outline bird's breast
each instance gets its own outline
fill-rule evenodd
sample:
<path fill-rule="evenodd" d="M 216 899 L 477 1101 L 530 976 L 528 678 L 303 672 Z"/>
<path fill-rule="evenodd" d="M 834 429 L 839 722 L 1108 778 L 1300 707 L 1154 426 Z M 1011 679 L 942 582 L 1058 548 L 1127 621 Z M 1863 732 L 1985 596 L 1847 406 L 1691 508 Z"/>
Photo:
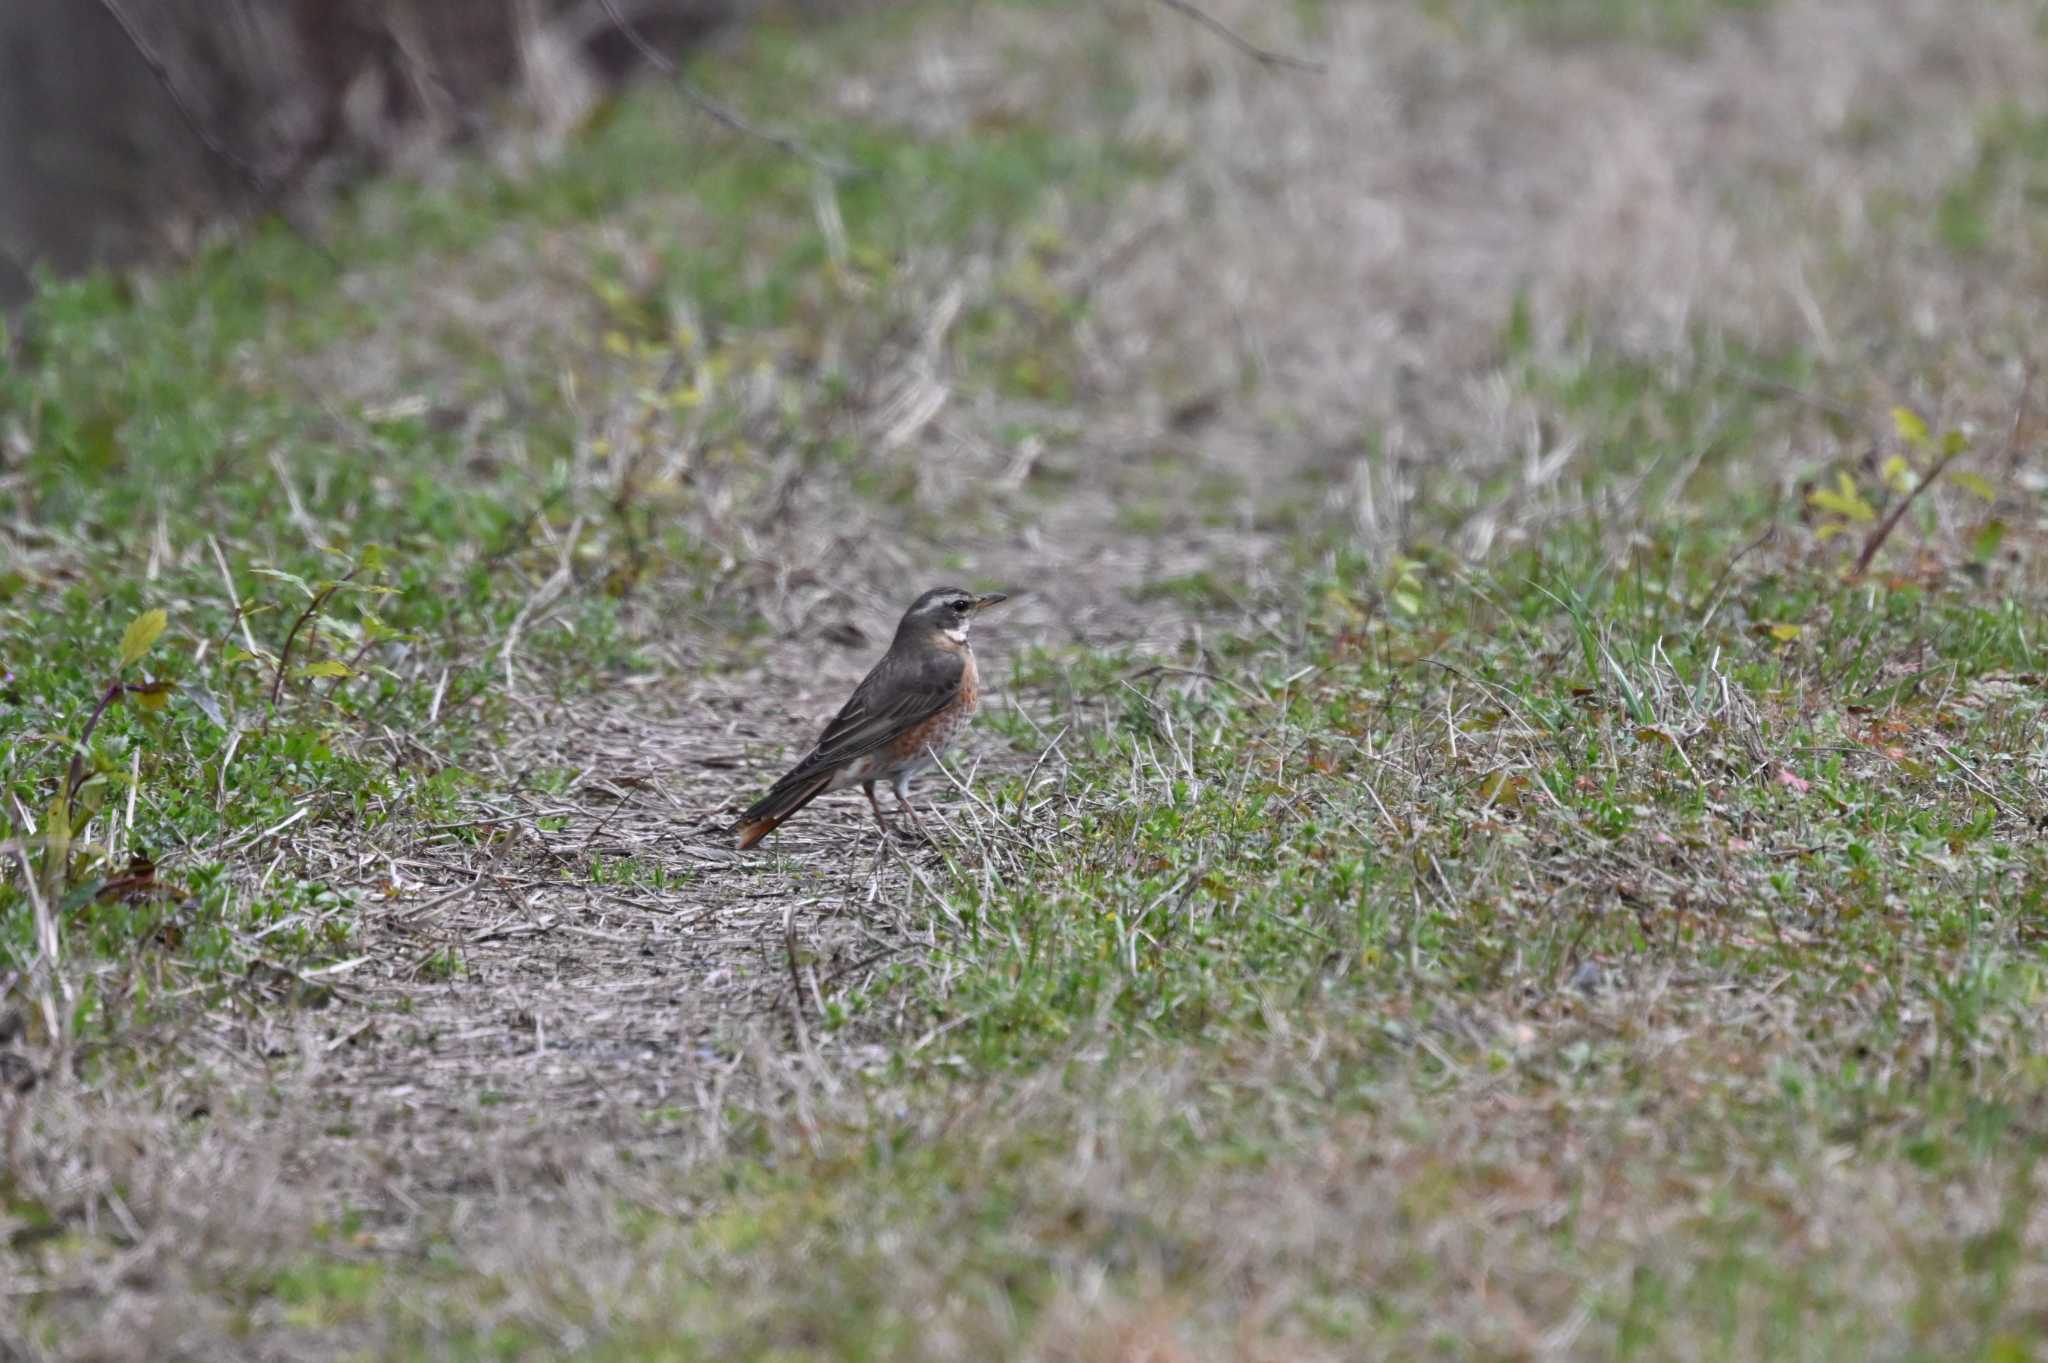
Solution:
<path fill-rule="evenodd" d="M 979 686 L 978 671 L 973 653 L 969 648 L 965 653 L 960 688 L 960 704 L 963 714 L 972 714 L 978 706 L 979 698 Z"/>

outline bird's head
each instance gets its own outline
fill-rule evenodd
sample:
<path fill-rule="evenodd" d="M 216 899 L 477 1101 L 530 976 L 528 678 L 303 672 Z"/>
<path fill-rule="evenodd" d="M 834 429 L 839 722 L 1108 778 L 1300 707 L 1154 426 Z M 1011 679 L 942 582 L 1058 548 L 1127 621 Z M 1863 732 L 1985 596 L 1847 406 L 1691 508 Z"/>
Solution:
<path fill-rule="evenodd" d="M 907 633 L 936 635 L 944 642 L 956 646 L 966 644 L 971 621 L 977 613 L 1009 599 L 1002 593 L 975 594 L 958 588 L 940 587 L 923 593 L 907 611 L 899 627 L 899 639 Z"/>

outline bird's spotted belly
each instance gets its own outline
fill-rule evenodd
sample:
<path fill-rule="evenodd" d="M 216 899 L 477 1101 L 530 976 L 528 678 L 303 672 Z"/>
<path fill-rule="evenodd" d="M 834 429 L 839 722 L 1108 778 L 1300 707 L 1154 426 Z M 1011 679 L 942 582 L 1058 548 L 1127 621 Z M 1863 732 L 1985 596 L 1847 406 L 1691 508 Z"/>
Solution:
<path fill-rule="evenodd" d="M 978 705 L 978 676 L 970 653 L 957 700 L 928 718 L 900 733 L 879 749 L 847 763 L 828 788 L 835 790 L 869 782 L 905 780 L 930 767 L 970 720 Z"/>
<path fill-rule="evenodd" d="M 951 742 L 965 726 L 974 708 L 971 701 L 963 700 L 908 730 L 887 749 L 894 768 L 928 766 Z"/>

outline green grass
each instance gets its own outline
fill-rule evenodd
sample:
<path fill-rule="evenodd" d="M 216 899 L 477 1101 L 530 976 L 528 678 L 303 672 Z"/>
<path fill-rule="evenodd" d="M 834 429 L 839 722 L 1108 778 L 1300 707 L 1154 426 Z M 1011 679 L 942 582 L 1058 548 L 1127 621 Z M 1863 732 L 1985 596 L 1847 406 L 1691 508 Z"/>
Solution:
<path fill-rule="evenodd" d="M 1964 257 L 1981 258 L 1996 254 L 2006 258 L 2037 259 L 2043 242 L 2038 227 L 2039 214 L 2048 201 L 2048 119 L 2008 105 L 1995 111 L 1983 122 L 1976 163 L 1943 194 L 1936 206 L 1934 224 L 1935 238 L 1946 248 Z"/>

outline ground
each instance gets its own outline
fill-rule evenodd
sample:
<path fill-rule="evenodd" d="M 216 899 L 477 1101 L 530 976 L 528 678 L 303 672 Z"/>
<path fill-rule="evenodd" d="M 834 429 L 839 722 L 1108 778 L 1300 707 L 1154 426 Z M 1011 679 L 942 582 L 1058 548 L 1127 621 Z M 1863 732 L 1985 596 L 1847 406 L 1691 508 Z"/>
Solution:
<path fill-rule="evenodd" d="M 659 86 L 363 189 L 303 236 L 264 228 L 154 276 L 50 285 L 8 337 L 0 397 L 0 848 L 1 1358 L 1261 1359 L 2030 1359 L 2048 1354 L 2048 1069 L 2041 436 L 2048 17 L 2038 5 L 1820 0 L 1214 5 L 1235 33 L 1312 66 L 1263 61 L 1171 6 L 978 3 L 733 34 L 692 75 L 806 151 L 726 133 Z M 921 589 L 947 581 L 1016 595 L 977 626 L 986 708 L 926 794 L 931 840 L 881 838 L 856 792 L 827 798 L 744 856 L 721 828 L 807 746 Z"/>

